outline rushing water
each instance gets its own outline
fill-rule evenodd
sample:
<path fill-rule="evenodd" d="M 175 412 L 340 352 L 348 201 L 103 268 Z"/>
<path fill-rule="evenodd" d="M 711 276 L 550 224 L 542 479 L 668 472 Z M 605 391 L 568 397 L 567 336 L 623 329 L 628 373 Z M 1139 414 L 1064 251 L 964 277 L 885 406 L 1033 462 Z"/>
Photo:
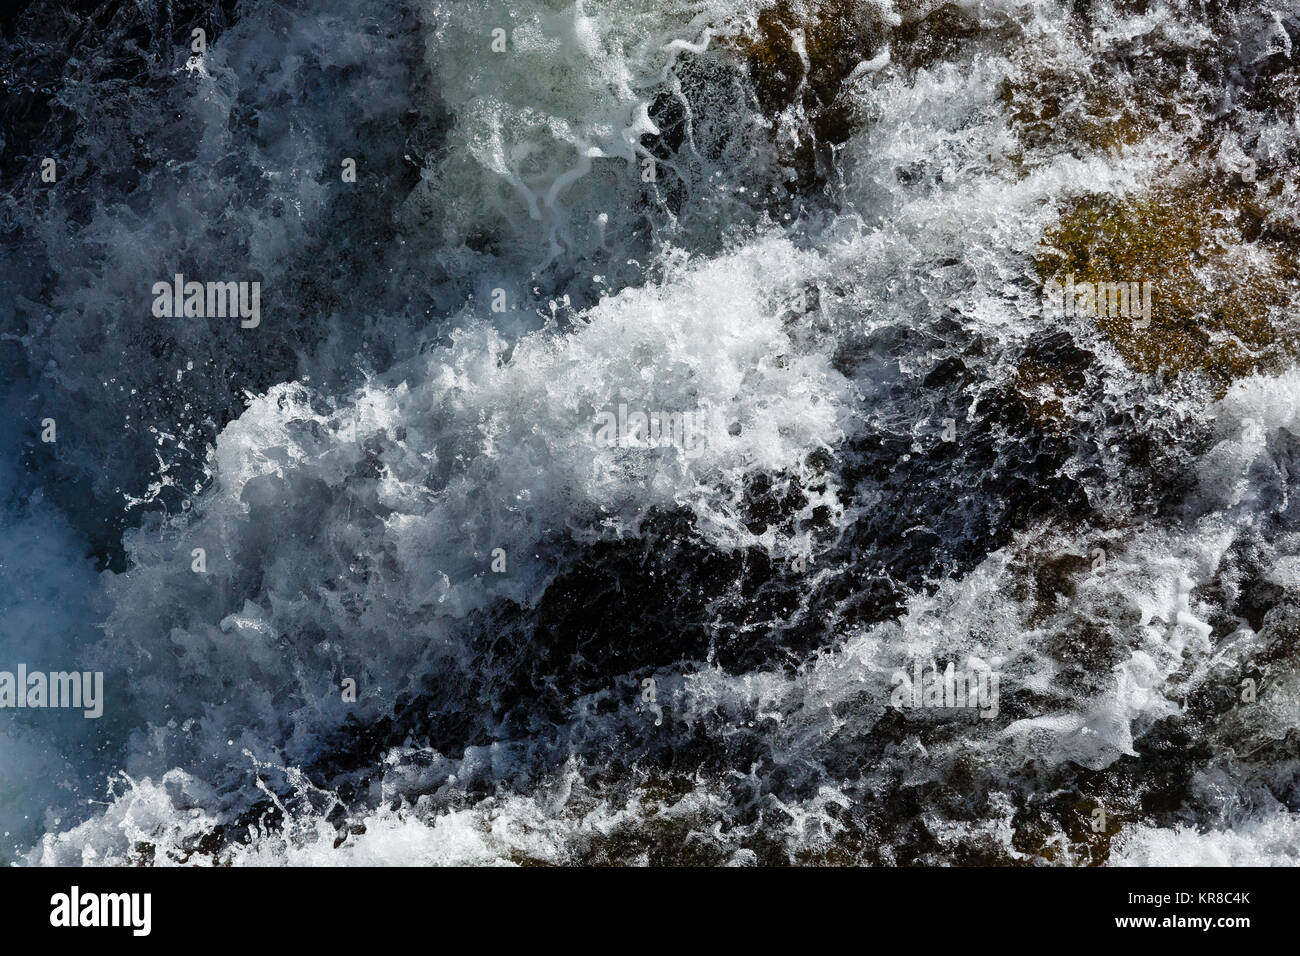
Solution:
<path fill-rule="evenodd" d="M 1080 863 L 1295 862 L 1300 855 L 1300 503 L 1299 313 L 1300 7 L 1297 3 L 735 0 L 313 0 L 143 3 L 36 3 L 4 24 L 0 310 L 0 667 L 104 672 L 104 717 L 30 708 L 0 713 L 0 860 L 30 863 Z M 1103 279 L 1153 283 L 1152 327 L 1044 306 L 1044 277 L 1091 270 Z M 157 315 L 154 283 L 260 282 L 260 318 Z M 952 663 L 985 707 L 921 707 L 899 680 Z M 686 423 L 657 448 L 600 440 L 621 407 Z"/>

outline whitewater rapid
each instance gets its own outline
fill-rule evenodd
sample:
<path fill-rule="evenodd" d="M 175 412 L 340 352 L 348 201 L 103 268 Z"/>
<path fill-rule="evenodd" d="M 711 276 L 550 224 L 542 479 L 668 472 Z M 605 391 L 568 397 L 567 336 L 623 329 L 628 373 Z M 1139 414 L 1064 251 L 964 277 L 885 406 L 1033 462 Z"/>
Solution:
<path fill-rule="evenodd" d="M 5 69 L 45 122 L 4 120 L 5 149 L 30 159 L 31 177 L 5 180 L 0 465 L 0 664 L 104 672 L 104 718 L 31 711 L 0 714 L 0 859 L 28 864 L 977 863 L 1295 863 L 1300 854 L 1300 512 L 1300 367 L 1291 355 L 1220 380 L 1212 368 L 1153 375 L 1106 326 L 1044 311 L 1038 263 L 1071 203 L 1095 195 L 1133 206 L 1154 184 L 1196 175 L 1252 192 L 1264 226 L 1231 234 L 1235 268 L 1256 268 L 1300 235 L 1300 122 L 1293 90 L 1300 12 L 1274 0 L 1204 14 L 1196 3 L 1094 4 L 1087 18 L 1057 2 L 494 1 L 301 0 L 189 11 L 146 3 L 87 19 L 40 4 L 3 38 Z M 890 706 L 896 678 L 919 662 L 999 674 L 997 716 Z M 154 317 L 150 288 L 177 275 L 261 282 L 260 321 Z M 698 414 L 697 445 L 611 446 L 595 439 L 600 413 L 621 408 Z M 1263 320 L 1293 331 L 1300 288 L 1291 280 Z M 48 153 L 64 172 L 51 189 L 34 172 Z M 1142 134 L 1099 144 L 1095 124 Z M 58 421 L 58 442 L 39 441 L 43 419 Z M 1166 107 L 1142 98 L 1162 82 Z"/>

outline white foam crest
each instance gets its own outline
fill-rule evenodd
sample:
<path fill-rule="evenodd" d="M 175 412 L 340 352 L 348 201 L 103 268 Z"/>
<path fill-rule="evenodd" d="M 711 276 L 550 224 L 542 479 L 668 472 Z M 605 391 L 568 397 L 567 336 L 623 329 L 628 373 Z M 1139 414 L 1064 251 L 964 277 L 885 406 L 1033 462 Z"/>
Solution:
<path fill-rule="evenodd" d="M 128 538 L 134 568 L 106 583 L 114 607 L 98 657 L 106 667 L 130 669 L 133 703 L 153 731 L 140 734 L 128 770 L 140 777 L 195 759 L 219 774 L 239 748 L 290 764 L 310 759 L 325 732 L 349 715 L 371 720 L 425 675 L 451 665 L 473 671 L 465 640 L 471 616 L 504 601 L 528 608 L 563 564 L 564 543 L 634 535 L 651 509 L 685 509 L 705 540 L 724 550 L 753 545 L 788 554 L 799 544 L 748 531 L 739 511 L 744 475 L 761 470 L 813 477 L 805 458 L 843 437 L 846 384 L 820 352 L 796 345 L 787 332 L 781 307 L 788 286 L 820 266 L 817 258 L 775 238 L 714 261 L 678 266 L 669 282 L 605 299 L 570 335 L 536 332 L 513 346 L 484 324 L 458 332 L 451 346 L 364 388 L 350 407 L 319 410 L 303 386 L 275 387 L 223 432 L 212 455 L 213 486 L 179 524 L 140 530 Z M 705 412 L 698 455 L 676 446 L 609 448 L 597 441 L 597 413 L 622 404 L 648 411 Z M 337 683 L 345 676 L 359 679 L 360 701 L 343 704 Z M 491 573 L 496 548 L 504 549 L 508 573 Z M 192 571 L 195 548 L 205 549 L 206 571 Z"/>
<path fill-rule="evenodd" d="M 1111 865 L 1127 867 L 1162 866 L 1235 867 L 1300 865 L 1300 814 L 1276 812 L 1269 815 L 1235 821 L 1231 829 L 1198 830 L 1195 826 L 1181 825 L 1165 828 L 1143 824 L 1127 825 L 1115 839 L 1110 860 Z"/>

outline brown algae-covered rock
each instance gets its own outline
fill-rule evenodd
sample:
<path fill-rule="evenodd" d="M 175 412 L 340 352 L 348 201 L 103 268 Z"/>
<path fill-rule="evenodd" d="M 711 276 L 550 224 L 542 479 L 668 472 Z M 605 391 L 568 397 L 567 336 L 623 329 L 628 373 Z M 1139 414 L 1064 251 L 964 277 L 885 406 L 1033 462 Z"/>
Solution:
<path fill-rule="evenodd" d="M 1282 358 L 1296 354 L 1297 334 L 1288 312 L 1300 287 L 1295 247 L 1261 233 L 1262 214 L 1250 185 L 1232 186 L 1203 178 L 1171 179 L 1134 196 L 1087 195 L 1066 202 L 1057 222 L 1047 231 L 1034 267 L 1043 283 L 1151 283 L 1150 323 L 1103 307 L 1093 307 L 1097 326 L 1135 371 L 1172 376 L 1198 370 L 1220 388 L 1242 376 L 1276 366 Z"/>

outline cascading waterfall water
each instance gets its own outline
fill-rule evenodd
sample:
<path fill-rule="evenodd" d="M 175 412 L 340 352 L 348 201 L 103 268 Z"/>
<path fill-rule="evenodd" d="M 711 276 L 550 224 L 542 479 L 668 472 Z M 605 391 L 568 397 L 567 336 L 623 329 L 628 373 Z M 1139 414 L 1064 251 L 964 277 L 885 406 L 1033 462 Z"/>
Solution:
<path fill-rule="evenodd" d="M 1295 862 L 1300 853 L 1300 517 L 1290 497 L 1300 471 L 1300 197 L 1292 171 L 1300 155 L 1300 11 L 1293 2 L 936 3 L 925 0 L 565 0 L 249 3 L 34 6 L 5 23 L 0 354 L 6 413 L 0 439 L 0 664 L 104 672 L 105 716 L 11 710 L 0 728 L 0 858 L 22 863 L 1076 863 Z M 261 283 L 261 319 L 153 315 L 151 287 L 175 277 Z M 947 666 L 998 680 L 995 707 L 896 706 L 900 679 Z M 1152 283 L 1150 327 L 1112 310 L 1046 308 L 1045 285 L 1069 281 Z M 685 420 L 694 444 L 600 441 L 597 423 L 622 408 Z"/>

